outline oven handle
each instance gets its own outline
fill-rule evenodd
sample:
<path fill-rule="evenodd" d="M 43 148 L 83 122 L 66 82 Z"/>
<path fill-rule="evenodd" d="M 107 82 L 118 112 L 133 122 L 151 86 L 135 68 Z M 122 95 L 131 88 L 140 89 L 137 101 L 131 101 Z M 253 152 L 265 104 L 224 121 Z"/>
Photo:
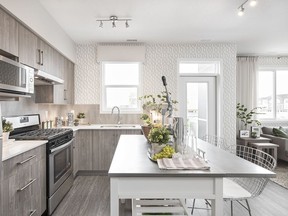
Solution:
<path fill-rule="evenodd" d="M 51 153 L 53 153 L 57 151 L 61 150 L 69 146 L 70 144 L 71 146 L 71 143 L 75 140 L 73 139 L 71 140 L 67 143 L 65 144 L 50 150 Z"/>

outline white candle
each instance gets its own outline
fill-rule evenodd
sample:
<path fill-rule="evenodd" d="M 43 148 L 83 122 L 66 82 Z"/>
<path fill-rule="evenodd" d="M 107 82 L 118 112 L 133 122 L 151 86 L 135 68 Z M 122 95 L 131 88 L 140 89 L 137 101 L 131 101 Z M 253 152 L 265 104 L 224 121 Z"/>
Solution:
<path fill-rule="evenodd" d="M 48 111 L 45 111 L 45 119 L 47 122 L 48 118 Z"/>

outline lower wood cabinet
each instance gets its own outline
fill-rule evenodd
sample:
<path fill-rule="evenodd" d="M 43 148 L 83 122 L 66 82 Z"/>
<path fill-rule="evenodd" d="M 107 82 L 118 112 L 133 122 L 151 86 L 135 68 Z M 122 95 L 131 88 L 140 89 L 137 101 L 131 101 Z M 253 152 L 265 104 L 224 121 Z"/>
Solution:
<path fill-rule="evenodd" d="M 92 146 L 92 140 L 93 130 L 79 130 L 78 132 L 77 130 L 77 135 L 75 139 L 76 144 L 78 148 L 78 170 L 86 171 L 88 170 L 92 170 Z"/>
<path fill-rule="evenodd" d="M 1 202 L 0 215 L 11 216 L 40 216 L 46 209 L 46 149 L 45 145 L 36 148 L 31 150 L 20 155 L 14 157 L 3 162 L 2 166 L 3 170 L 2 175 L 1 190 Z"/>
<path fill-rule="evenodd" d="M 118 130 L 114 130 L 81 130 L 77 131 L 76 139 L 76 143 L 78 150 L 77 149 L 78 164 L 73 166 L 77 166 L 79 171 L 97 171 L 106 172 L 109 170 L 119 139 L 122 134 L 141 134 L 141 130 L 131 130 L 126 129 Z"/>

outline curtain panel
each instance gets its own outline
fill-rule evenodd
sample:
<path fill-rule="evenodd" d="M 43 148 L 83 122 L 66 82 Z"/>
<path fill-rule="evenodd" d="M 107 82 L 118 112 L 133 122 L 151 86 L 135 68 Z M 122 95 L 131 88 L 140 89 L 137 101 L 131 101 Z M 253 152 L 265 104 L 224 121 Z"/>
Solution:
<path fill-rule="evenodd" d="M 257 106 L 257 90 L 258 68 L 258 57 L 237 57 L 236 74 L 236 81 L 237 103 L 241 103 L 242 104 L 250 110 L 255 107 Z M 242 125 L 240 121 L 237 121 L 237 130 L 238 130 L 242 128 L 243 129 Z"/>
<path fill-rule="evenodd" d="M 258 67 L 258 57 L 237 57 L 237 69 L 236 78 L 237 82 L 236 86 L 237 94 L 237 103 L 239 103 L 243 104 L 249 109 L 251 109 L 257 106 L 257 89 Z"/>

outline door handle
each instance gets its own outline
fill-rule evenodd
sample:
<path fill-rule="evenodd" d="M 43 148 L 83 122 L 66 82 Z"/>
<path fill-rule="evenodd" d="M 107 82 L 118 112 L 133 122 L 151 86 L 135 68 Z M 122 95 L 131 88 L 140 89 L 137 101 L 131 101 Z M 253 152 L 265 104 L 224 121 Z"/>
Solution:
<path fill-rule="evenodd" d="M 44 51 L 41 50 L 41 64 L 43 67 L 44 63 L 44 59 L 43 54 L 44 56 Z"/>

